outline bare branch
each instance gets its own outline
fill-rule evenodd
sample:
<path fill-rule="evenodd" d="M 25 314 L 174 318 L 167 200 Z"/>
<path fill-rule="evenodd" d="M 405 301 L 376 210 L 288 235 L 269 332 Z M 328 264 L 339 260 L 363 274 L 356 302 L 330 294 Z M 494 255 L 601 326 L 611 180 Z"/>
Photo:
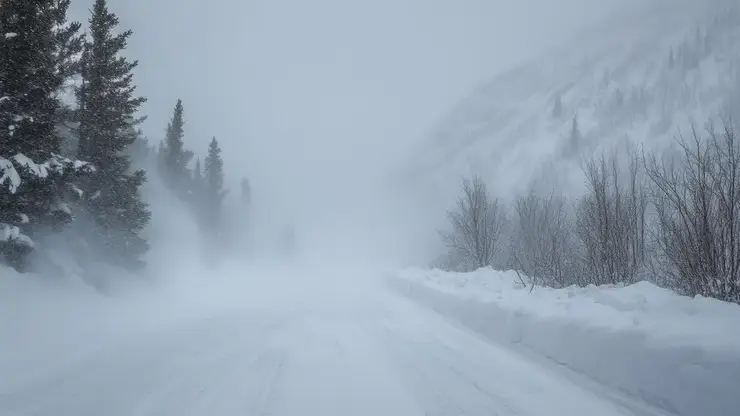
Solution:
<path fill-rule="evenodd" d="M 504 215 L 498 199 L 492 199 L 488 192 L 485 184 L 479 176 L 475 176 L 471 179 L 464 179 L 462 185 L 462 191 L 454 211 L 447 212 L 451 230 L 440 232 L 440 235 L 450 251 L 450 255 L 460 258 L 466 268 L 479 268 L 491 265 L 494 258 L 500 251 L 500 244 L 504 223 Z"/>
<path fill-rule="evenodd" d="M 681 153 L 680 165 L 676 166 L 676 162 L 659 161 L 656 156 L 651 157 L 647 172 L 652 182 L 658 222 L 657 239 L 661 255 L 665 260 L 665 266 L 660 270 L 666 283 L 678 291 L 691 296 L 699 294 L 734 302 L 740 302 L 740 148 L 731 121 L 726 121 L 720 134 L 710 125 L 704 138 L 693 128 L 690 140 L 680 136 L 678 143 Z"/>

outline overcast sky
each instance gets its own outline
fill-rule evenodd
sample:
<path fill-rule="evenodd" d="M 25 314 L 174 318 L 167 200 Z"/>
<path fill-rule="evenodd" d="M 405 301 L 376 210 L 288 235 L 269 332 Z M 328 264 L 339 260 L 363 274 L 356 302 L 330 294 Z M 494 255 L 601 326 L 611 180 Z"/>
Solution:
<path fill-rule="evenodd" d="M 367 176 L 377 173 L 399 150 L 432 128 L 439 118 L 482 81 L 574 33 L 580 26 L 596 21 L 624 0 L 181 0 L 109 0 L 110 8 L 119 15 L 122 27 L 134 30 L 127 55 L 141 62 L 135 77 L 141 93 L 150 99 L 143 111 L 151 117 L 144 127 L 147 136 L 156 142 L 161 138 L 176 98 L 184 99 L 187 123 L 186 144 L 202 155 L 209 138 L 214 135 L 221 141 L 231 182 L 247 174 L 259 189 L 269 187 L 275 198 L 303 189 L 309 199 L 307 188 L 321 182 L 327 189 L 348 176 Z M 73 17 L 87 19 L 88 0 L 73 0 Z"/>

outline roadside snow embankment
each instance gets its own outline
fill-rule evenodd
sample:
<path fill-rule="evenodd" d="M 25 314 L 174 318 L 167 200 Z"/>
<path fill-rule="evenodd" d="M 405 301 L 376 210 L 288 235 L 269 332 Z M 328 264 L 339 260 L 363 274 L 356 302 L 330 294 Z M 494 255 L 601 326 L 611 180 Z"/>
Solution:
<path fill-rule="evenodd" d="M 394 282 L 398 289 L 408 296 L 450 317 L 494 340 L 522 346 L 589 377 L 603 385 L 614 388 L 675 414 L 686 415 L 736 415 L 740 402 L 740 306 L 702 297 L 693 298 L 683 297 L 645 282 L 625 287 L 618 286 L 554 289 L 538 287 L 531 292 L 521 284 L 515 272 L 500 272 L 485 268 L 472 273 L 449 273 L 436 270 L 412 270 L 398 273 Z"/>

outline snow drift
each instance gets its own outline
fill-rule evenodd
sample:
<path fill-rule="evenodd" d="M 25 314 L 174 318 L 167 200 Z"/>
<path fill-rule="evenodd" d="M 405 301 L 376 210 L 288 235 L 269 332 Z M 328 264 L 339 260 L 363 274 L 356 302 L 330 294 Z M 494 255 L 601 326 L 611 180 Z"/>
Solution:
<path fill-rule="evenodd" d="M 613 286 L 555 289 L 537 287 L 531 292 L 522 285 L 516 273 L 482 269 L 472 273 L 456 273 L 412 269 L 397 273 L 393 283 L 401 292 L 443 314 L 451 317 L 491 339 L 539 354 L 609 387 L 617 389 L 673 413 L 683 415 L 733 415 L 740 406 L 740 334 L 736 329 L 740 326 L 740 306 L 702 297 L 687 298 L 645 282 L 629 286 Z"/>

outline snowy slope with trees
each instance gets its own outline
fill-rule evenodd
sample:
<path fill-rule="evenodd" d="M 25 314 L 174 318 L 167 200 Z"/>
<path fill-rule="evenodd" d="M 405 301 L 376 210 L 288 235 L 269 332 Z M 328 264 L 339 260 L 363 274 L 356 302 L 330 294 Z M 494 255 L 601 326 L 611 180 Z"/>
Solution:
<path fill-rule="evenodd" d="M 735 2 L 719 0 L 704 2 L 651 2 L 584 32 L 568 46 L 492 79 L 461 103 L 412 157 L 412 183 L 423 190 L 428 206 L 448 205 L 448 224 L 440 224 L 444 254 L 434 265 L 461 272 L 489 265 L 504 269 L 517 269 L 548 286 L 630 283 L 647 280 L 685 295 L 700 295 L 740 303 L 740 199 L 737 178 L 740 173 L 740 141 L 737 136 L 740 113 L 740 56 L 735 46 L 740 38 L 740 9 Z M 465 181 L 454 206 L 460 175 L 473 177 Z"/>
<path fill-rule="evenodd" d="M 582 188 L 583 181 L 579 162 L 596 151 L 627 147 L 628 143 L 655 146 L 669 145 L 680 127 L 685 132 L 692 121 L 701 129 L 707 121 L 728 109 L 738 115 L 738 64 L 740 57 L 735 46 L 740 36 L 740 15 L 735 2 L 725 0 L 681 1 L 651 1 L 631 11 L 597 22 L 566 44 L 491 79 L 460 103 L 413 151 L 409 158 L 410 170 L 430 187 L 441 187 L 447 197 L 456 189 L 460 174 L 478 173 L 502 195 L 525 193 L 531 182 L 538 181 L 544 189 L 556 186 Z M 573 134 L 575 121 L 578 134 Z"/>
<path fill-rule="evenodd" d="M 721 0 L 702 2 L 646 2 L 644 6 L 588 30 L 564 48 L 492 79 L 460 104 L 411 157 L 412 184 L 426 186 L 423 197 L 429 206 L 447 205 L 447 222 L 439 222 L 440 255 L 431 270 L 412 269 L 396 274 L 391 283 L 405 295 L 499 343 L 548 362 L 553 362 L 672 414 L 734 414 L 740 403 L 735 392 L 740 389 L 740 341 L 734 329 L 740 322 L 740 179 L 740 71 L 740 9 L 735 2 Z"/>
<path fill-rule="evenodd" d="M 433 262 L 433 270 L 411 270 L 397 274 L 392 282 L 401 292 L 493 340 L 537 357 L 543 357 L 673 414 L 733 414 L 739 405 L 735 393 L 740 387 L 740 340 L 732 329 L 740 323 L 740 180 L 740 71 L 740 55 L 736 46 L 740 38 L 740 9 L 735 2 L 720 0 L 703 2 L 656 1 L 587 30 L 563 48 L 492 79 L 463 101 L 411 156 L 411 183 L 420 188 L 427 206 L 448 206 L 446 222 L 438 221 L 441 256 Z"/>

